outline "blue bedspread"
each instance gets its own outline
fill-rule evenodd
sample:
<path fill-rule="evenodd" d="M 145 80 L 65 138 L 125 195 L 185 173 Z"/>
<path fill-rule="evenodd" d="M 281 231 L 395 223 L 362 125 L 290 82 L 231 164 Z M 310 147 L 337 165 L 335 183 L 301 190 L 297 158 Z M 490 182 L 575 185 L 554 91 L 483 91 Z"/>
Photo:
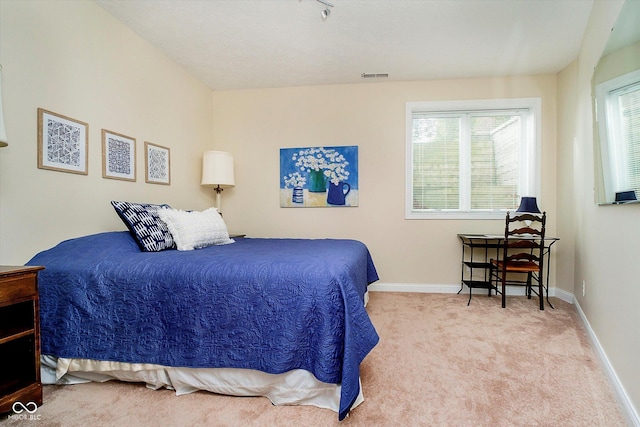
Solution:
<path fill-rule="evenodd" d="M 309 370 L 322 382 L 342 384 L 339 418 L 345 417 L 359 392 L 359 365 L 379 339 L 363 305 L 363 296 L 369 283 L 379 280 L 366 245 L 354 240 L 237 239 L 236 243 L 190 251 L 142 252 L 128 232 L 109 232 L 69 240 L 36 255 L 27 264 L 46 266 L 39 274 L 42 353 L 60 357 L 157 364 L 178 367 L 228 367 L 253 369 L 275 374 L 297 369 Z"/>

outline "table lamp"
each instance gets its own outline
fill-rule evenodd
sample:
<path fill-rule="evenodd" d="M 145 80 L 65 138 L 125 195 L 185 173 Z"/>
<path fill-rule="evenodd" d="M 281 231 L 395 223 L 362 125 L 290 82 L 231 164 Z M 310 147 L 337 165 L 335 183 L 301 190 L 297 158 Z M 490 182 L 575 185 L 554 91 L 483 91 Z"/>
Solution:
<path fill-rule="evenodd" d="M 201 186 L 215 187 L 216 195 L 216 208 L 221 214 L 221 193 L 224 187 L 232 187 L 235 185 L 234 174 L 233 158 L 230 153 L 221 151 L 206 151 L 203 156 L 202 175 Z"/>
<path fill-rule="evenodd" d="M 626 191 L 616 192 L 615 197 L 615 203 L 618 204 L 633 202 L 637 200 L 636 196 L 635 191 L 631 190 L 630 191 Z"/>
<path fill-rule="evenodd" d="M 529 213 L 537 213 L 537 214 L 541 213 L 537 205 L 536 197 L 522 197 L 520 205 L 516 211 L 516 212 Z"/>

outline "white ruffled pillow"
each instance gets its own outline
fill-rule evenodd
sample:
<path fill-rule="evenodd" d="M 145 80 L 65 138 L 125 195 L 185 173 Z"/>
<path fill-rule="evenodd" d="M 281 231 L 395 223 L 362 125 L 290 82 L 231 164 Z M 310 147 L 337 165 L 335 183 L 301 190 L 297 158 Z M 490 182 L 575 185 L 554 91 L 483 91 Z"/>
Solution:
<path fill-rule="evenodd" d="M 226 225 L 223 219 L 215 207 L 213 207 L 201 212 L 195 211 L 186 211 L 168 208 L 158 210 L 158 215 L 162 221 L 166 223 L 168 228 L 172 235 L 178 250 L 191 250 L 212 245 L 220 245 L 234 243 L 234 240 L 230 239 Z"/>

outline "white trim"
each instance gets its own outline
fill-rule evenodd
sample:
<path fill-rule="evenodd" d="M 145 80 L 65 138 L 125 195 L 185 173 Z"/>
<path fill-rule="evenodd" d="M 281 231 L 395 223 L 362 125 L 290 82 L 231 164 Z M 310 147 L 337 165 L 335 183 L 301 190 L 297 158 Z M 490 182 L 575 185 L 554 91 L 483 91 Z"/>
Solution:
<path fill-rule="evenodd" d="M 413 211 L 409 212 L 407 207 L 405 215 L 405 219 L 410 220 L 422 220 L 426 219 L 433 220 L 449 220 L 472 219 L 476 220 L 495 219 L 504 219 L 505 215 L 508 210 L 492 211 L 470 211 L 448 210 L 436 210 L 418 213 Z"/>
<path fill-rule="evenodd" d="M 368 290 L 375 292 L 396 292 L 419 293 L 454 293 L 469 294 L 469 288 L 464 286 L 461 292 L 461 284 L 437 284 L 415 283 L 399 283 L 377 282 L 369 285 Z M 568 303 L 573 303 L 574 299 L 574 295 L 559 288 L 551 287 L 549 290 L 549 297 L 557 297 Z M 508 295 L 521 296 L 525 296 L 525 289 L 521 286 L 508 286 Z M 487 294 L 487 289 L 472 289 L 473 294 Z"/>
<path fill-rule="evenodd" d="M 376 282 L 368 286 L 368 291 L 391 292 L 425 293 L 457 293 L 460 289 L 460 285 L 440 285 L 430 284 L 408 283 L 394 283 Z"/>
<path fill-rule="evenodd" d="M 615 394 L 624 409 L 624 414 L 630 425 L 640 427 L 640 417 L 620 380 L 617 375 L 598 339 L 595 333 L 589 323 L 577 300 L 575 300 L 574 304 L 581 318 L 597 355 L 601 362 L 606 375 L 613 386 Z"/>
<path fill-rule="evenodd" d="M 550 288 L 549 291 L 549 296 L 554 296 L 570 304 L 574 304 L 575 299 L 574 294 L 559 288 Z"/>
<path fill-rule="evenodd" d="M 414 211 L 412 205 L 413 196 L 412 191 L 413 174 L 412 165 L 413 160 L 412 143 L 413 113 L 444 112 L 482 110 L 519 109 L 529 110 L 528 119 L 523 125 L 523 132 L 532 137 L 532 144 L 527 144 L 529 151 L 527 155 L 528 161 L 525 167 L 534 171 L 534 182 L 526 181 L 526 188 L 521 188 L 522 195 L 536 196 L 540 201 L 541 185 L 542 128 L 541 97 L 533 98 L 512 98 L 422 102 L 406 102 L 405 107 L 405 219 L 409 220 L 458 219 L 502 219 L 506 210 L 486 211 L 474 210 L 470 211 L 460 210 L 440 210 Z"/>

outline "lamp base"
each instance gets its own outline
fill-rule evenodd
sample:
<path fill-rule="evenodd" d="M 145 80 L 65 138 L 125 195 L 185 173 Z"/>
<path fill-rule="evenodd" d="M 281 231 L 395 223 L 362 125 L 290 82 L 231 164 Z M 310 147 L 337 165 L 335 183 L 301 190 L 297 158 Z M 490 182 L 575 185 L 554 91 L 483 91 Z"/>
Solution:
<path fill-rule="evenodd" d="M 221 194 L 223 190 L 223 188 L 219 185 L 215 188 L 214 189 L 216 193 L 216 207 L 219 213 L 222 215 L 221 206 Z"/>

